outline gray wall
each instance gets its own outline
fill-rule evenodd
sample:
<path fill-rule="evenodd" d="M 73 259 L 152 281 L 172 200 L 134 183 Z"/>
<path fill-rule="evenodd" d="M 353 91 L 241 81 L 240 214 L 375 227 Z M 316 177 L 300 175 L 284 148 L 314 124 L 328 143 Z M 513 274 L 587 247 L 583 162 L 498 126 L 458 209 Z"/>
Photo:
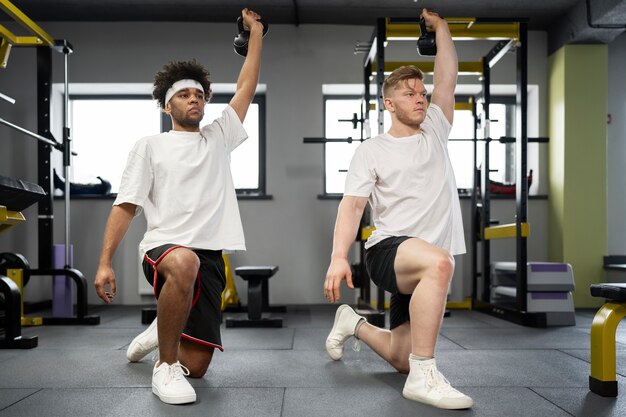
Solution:
<path fill-rule="evenodd" d="M 362 55 L 353 55 L 354 42 L 369 40 L 372 27 L 302 25 L 298 27 L 273 25 L 265 42 L 261 80 L 267 87 L 267 190 L 274 198 L 269 201 L 239 201 L 249 251 L 230 256 L 233 266 L 270 263 L 280 265 L 280 270 L 271 282 L 271 302 L 283 304 L 323 303 L 322 284 L 331 250 L 332 234 L 338 201 L 316 199 L 322 188 L 323 164 L 321 145 L 303 145 L 302 137 L 322 135 L 322 83 L 362 83 Z M 213 82 L 231 83 L 236 81 L 241 59 L 231 51 L 235 25 L 188 23 L 43 23 L 42 27 L 56 39 L 68 39 L 76 48 L 70 59 L 70 80 L 77 83 L 150 82 L 155 72 L 168 60 L 197 58 L 210 68 Z M 36 132 L 35 51 L 29 48 L 15 48 L 11 54 L 8 68 L 0 71 L 0 91 L 19 100 L 14 106 L 0 101 L 0 116 Z M 112 200 L 75 200 L 72 204 L 72 240 L 75 252 L 75 265 L 91 282 L 95 273 L 105 223 Z M 4 127 L 0 127 L 0 174 L 36 182 L 36 143 Z M 119 280 L 118 303 L 133 304 L 152 302 L 152 298 L 137 295 L 137 246 L 145 226 L 143 219 L 135 221 L 116 255 L 114 266 Z M 529 38 L 529 83 L 539 85 L 539 117 L 537 134 L 546 136 L 546 35 L 535 31 Z M 30 208 L 24 213 L 29 221 L 0 236 L 0 251 L 16 251 L 24 254 L 37 266 L 37 208 Z M 533 226 L 529 259 L 546 260 L 546 200 L 531 200 L 529 217 Z M 458 300 L 470 294 L 470 258 L 465 256 L 459 259 L 453 290 Z M 477 60 L 489 49 L 483 43 L 458 42 L 460 60 Z M 514 60 L 510 54 L 494 71 L 494 83 L 514 83 Z M 511 201 L 494 202 L 494 216 L 504 222 L 513 220 L 515 204 Z M 49 297 L 49 280 L 42 279 L 27 286 L 27 299 Z M 411 41 L 395 50 L 390 49 L 388 60 L 406 60 L 416 55 Z M 494 245 L 494 260 L 514 260 L 514 251 L 511 242 Z M 63 203 L 56 202 L 55 242 L 63 243 Z M 62 61 L 60 55 L 55 58 L 55 82 L 62 82 Z M 469 200 L 462 201 L 469 248 Z M 351 303 L 354 298 L 354 291 L 343 291 L 344 300 Z M 245 288 L 237 281 L 241 298 L 245 301 Z M 462 77 L 461 83 L 476 82 L 476 77 Z M 92 290 L 89 302 L 99 302 Z M 115 123 L 103 118 L 102 123 Z"/>

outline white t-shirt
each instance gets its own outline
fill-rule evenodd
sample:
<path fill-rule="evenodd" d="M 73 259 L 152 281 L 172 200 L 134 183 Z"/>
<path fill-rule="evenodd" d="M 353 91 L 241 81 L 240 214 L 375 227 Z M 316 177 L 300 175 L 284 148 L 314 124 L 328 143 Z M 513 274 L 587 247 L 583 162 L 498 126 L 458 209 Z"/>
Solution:
<path fill-rule="evenodd" d="M 147 221 L 147 230 L 140 244 L 141 253 L 167 243 L 171 243 L 198 249 L 223 250 L 245 250 L 245 241 L 230 166 L 230 153 L 248 137 L 236 113 L 231 107 L 227 106 L 220 118 L 196 132 L 171 131 L 143 138 L 136 143 L 129 155 L 123 175 L 119 192 L 114 204 L 131 203 L 138 206 L 135 216 L 144 210 Z"/>
<path fill-rule="evenodd" d="M 464 234 L 457 188 L 447 149 L 448 136 L 452 127 L 439 107 L 430 103 L 419 135 L 397 138 L 386 133 L 365 141 L 356 150 L 350 165 L 346 180 L 344 195 L 367 197 L 372 208 L 375 230 L 364 246 L 368 248 L 388 237 L 397 236 L 418 237 L 438 247 L 448 250 L 453 255 L 465 253 Z"/>

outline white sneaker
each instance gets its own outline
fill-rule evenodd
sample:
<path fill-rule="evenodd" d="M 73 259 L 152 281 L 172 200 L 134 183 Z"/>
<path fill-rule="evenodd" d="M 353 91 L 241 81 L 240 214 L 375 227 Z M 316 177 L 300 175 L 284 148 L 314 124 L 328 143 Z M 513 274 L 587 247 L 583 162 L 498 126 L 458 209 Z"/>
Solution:
<path fill-rule="evenodd" d="M 159 397 L 162 402 L 169 404 L 181 404 L 196 402 L 196 392 L 184 376 L 189 375 L 189 370 L 178 362 L 171 365 L 164 362 L 153 368 L 152 385 L 152 392 Z"/>
<path fill-rule="evenodd" d="M 157 320 L 156 317 L 148 328 L 133 339 L 127 350 L 127 357 L 130 362 L 137 362 L 153 351 L 158 347 Z"/>
<path fill-rule="evenodd" d="M 355 335 L 356 327 L 361 320 L 365 321 L 366 319 L 358 314 L 349 306 L 344 304 L 337 309 L 333 327 L 326 341 L 326 349 L 330 357 L 334 360 L 338 360 L 342 358 L 345 341 L 350 337 Z"/>
<path fill-rule="evenodd" d="M 470 397 L 453 388 L 444 376 L 437 370 L 434 357 L 433 359 L 421 361 L 413 359 L 409 359 L 410 367 L 410 372 L 406 382 L 402 393 L 405 398 L 424 403 L 443 409 L 466 409 L 472 407 L 473 401 Z"/>

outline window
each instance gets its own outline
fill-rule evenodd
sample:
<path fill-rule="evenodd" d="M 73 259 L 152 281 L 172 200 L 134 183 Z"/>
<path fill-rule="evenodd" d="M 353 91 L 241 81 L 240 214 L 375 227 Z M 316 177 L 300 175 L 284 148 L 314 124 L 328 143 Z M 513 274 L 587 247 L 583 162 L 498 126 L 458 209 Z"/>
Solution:
<path fill-rule="evenodd" d="M 452 164 L 458 189 L 471 189 L 473 180 L 474 150 L 473 142 L 474 136 L 474 117 L 471 111 L 467 110 L 455 110 L 452 129 L 449 136 L 448 149 L 449 156 Z"/>
<path fill-rule="evenodd" d="M 118 192 L 122 174 L 128 154 L 138 139 L 171 129 L 171 121 L 168 116 L 161 112 L 150 95 L 144 94 L 116 95 L 104 94 L 71 94 L 69 102 L 69 115 L 72 139 L 72 150 L 78 154 L 72 158 L 70 181 L 77 183 L 98 183 L 97 176 L 102 177 L 111 183 L 113 194 Z M 263 95 L 257 95 L 249 109 L 243 125 L 250 137 L 231 154 L 231 170 L 238 195 L 248 195 L 261 196 L 265 194 L 265 101 Z M 201 126 L 210 122 L 219 116 L 233 95 L 220 93 L 213 96 L 211 102 L 207 104 Z M 62 162 L 59 158 L 55 163 L 57 173 L 63 177 Z"/>
<path fill-rule="evenodd" d="M 516 106 L 514 97 L 504 96 L 493 96 L 491 100 L 489 113 L 491 121 L 489 129 L 492 140 L 489 146 L 489 165 L 490 173 L 489 178 L 492 180 L 505 183 L 510 183 L 515 181 L 515 143 L 502 143 L 498 141 L 502 137 L 515 137 L 515 114 Z M 484 142 L 479 142 L 477 149 L 478 154 L 477 157 L 478 163 L 484 160 Z M 479 139 L 483 136 L 482 132 L 479 128 Z"/>
<path fill-rule="evenodd" d="M 355 149 L 360 144 L 361 132 L 360 122 L 354 129 L 351 119 L 360 118 L 362 100 L 360 96 L 330 96 L 325 96 L 325 138 L 353 138 L 354 142 L 335 142 L 325 143 L 324 153 L 325 165 L 324 194 L 329 195 L 342 194 L 348 168 Z M 453 127 L 449 137 L 448 151 L 455 174 L 458 189 L 472 189 L 474 159 L 473 154 L 474 118 L 470 110 L 455 110 Z M 506 97 L 493 97 L 490 105 L 491 137 L 495 139 L 505 136 L 514 136 L 515 107 L 514 99 Z M 490 143 L 490 169 L 495 171 L 491 173 L 491 179 L 502 182 L 514 181 L 514 144 L 503 144 L 495 140 Z M 370 110 L 371 136 L 378 135 L 376 123 L 377 115 L 375 110 Z M 481 160 L 484 151 L 483 142 L 479 142 L 477 159 Z M 390 126 L 390 115 L 385 111 L 385 132 Z"/>
<path fill-rule="evenodd" d="M 79 96 L 70 98 L 70 121 L 72 140 L 72 149 L 78 155 L 71 158 L 71 182 L 82 183 L 98 182 L 96 178 L 100 176 L 110 182 L 112 186 L 111 193 L 118 193 L 122 174 L 128 154 L 137 140 L 146 136 L 158 134 L 161 130 L 161 117 L 153 99 L 148 96 L 123 97 L 119 96 Z"/>
<path fill-rule="evenodd" d="M 333 195 L 343 193 L 347 171 L 354 152 L 361 142 L 362 135 L 361 130 L 362 124 L 352 120 L 361 118 L 362 99 L 357 96 L 327 96 L 324 101 L 325 105 L 324 115 L 325 121 L 325 137 L 331 139 L 353 139 L 353 142 L 330 142 L 324 144 L 325 171 L 324 176 L 324 194 Z M 376 117 L 376 110 L 370 110 L 369 118 L 374 123 L 369 128 L 372 137 L 377 134 Z M 390 125 L 390 119 L 386 111 L 384 124 L 387 129 Z M 363 130 L 363 137 L 368 137 L 367 126 Z"/>
<path fill-rule="evenodd" d="M 243 124 L 249 138 L 231 153 L 231 167 L 234 183 L 238 193 L 254 194 L 265 194 L 265 142 L 264 138 L 265 134 L 264 96 L 256 96 L 250 106 Z M 201 126 L 211 122 L 220 116 L 231 97 L 223 95 L 218 96 L 214 95 L 205 108 L 205 116 L 201 122 Z"/>

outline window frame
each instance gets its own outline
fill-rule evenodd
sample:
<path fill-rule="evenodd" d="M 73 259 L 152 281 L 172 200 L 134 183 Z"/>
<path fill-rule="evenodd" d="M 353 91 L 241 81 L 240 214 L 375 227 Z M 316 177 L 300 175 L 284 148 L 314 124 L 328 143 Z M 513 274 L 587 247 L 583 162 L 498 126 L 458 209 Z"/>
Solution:
<path fill-rule="evenodd" d="M 334 94 L 323 94 L 323 125 L 324 137 L 326 137 L 326 125 L 327 121 L 326 117 L 327 103 L 328 100 L 361 100 L 361 112 L 362 114 L 363 100 L 363 95 L 341 94 L 338 95 Z M 344 193 L 331 193 L 327 192 L 327 177 L 326 170 L 327 161 L 326 157 L 327 153 L 327 143 L 324 143 L 322 152 L 324 165 L 323 170 L 322 194 L 319 195 L 320 198 L 333 199 L 341 198 Z M 361 126 L 361 131 L 364 136 L 365 134 L 362 123 Z M 361 140 L 361 138 L 357 138 L 353 140 Z"/>
<path fill-rule="evenodd" d="M 259 105 L 259 128 L 258 136 L 259 140 L 258 159 L 258 188 L 254 189 L 246 188 L 237 188 L 236 193 L 238 198 L 255 199 L 266 199 L 271 198 L 266 191 L 267 146 L 266 141 L 266 101 L 265 94 L 256 93 L 251 103 Z M 216 104 L 228 104 L 231 100 L 234 94 L 222 93 L 213 93 L 209 103 Z M 171 126 L 171 119 L 167 117 L 170 124 Z"/>

